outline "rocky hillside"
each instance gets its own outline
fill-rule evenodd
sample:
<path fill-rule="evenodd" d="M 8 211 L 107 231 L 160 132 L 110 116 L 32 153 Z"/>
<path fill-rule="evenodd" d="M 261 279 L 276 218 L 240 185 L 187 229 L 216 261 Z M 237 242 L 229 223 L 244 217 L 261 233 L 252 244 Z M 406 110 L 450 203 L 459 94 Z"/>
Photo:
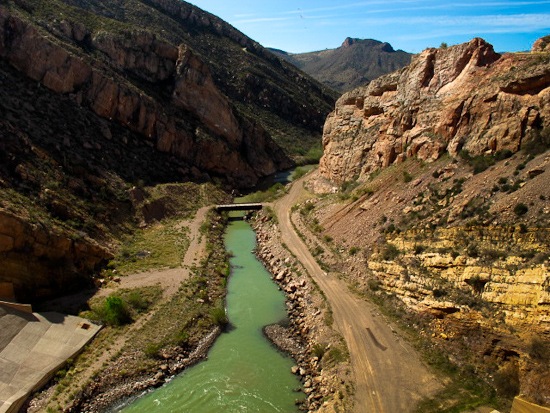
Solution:
<path fill-rule="evenodd" d="M 135 229 L 144 199 L 136 201 L 129 189 L 173 182 L 214 182 L 227 189 L 252 187 L 263 177 L 290 166 L 320 141 L 322 124 L 333 102 L 332 92 L 273 55 L 223 21 L 187 3 L 174 0 L 77 1 L 8 0 L 0 4 L 0 148 L 0 252 L 4 268 L 0 280 L 14 285 L 17 299 L 31 300 L 89 283 L 89 274 L 114 253 L 118 237 Z M 222 192 L 197 186 L 186 188 L 189 203 L 219 200 Z"/>
<path fill-rule="evenodd" d="M 543 145 L 548 143 L 550 119 L 548 101 L 550 78 L 550 56 L 545 52 L 521 53 L 500 55 L 494 52 L 493 47 L 481 39 L 475 39 L 468 43 L 443 49 L 428 49 L 413 58 L 412 64 L 403 69 L 377 79 L 365 87 L 356 89 L 343 95 L 325 123 L 323 139 L 324 155 L 319 166 L 323 176 L 337 183 L 365 177 L 370 173 L 411 157 L 429 161 L 437 160 L 445 152 L 456 158 L 461 151 L 476 156 L 506 151 L 516 152 L 527 145 Z"/>
<path fill-rule="evenodd" d="M 346 38 L 339 48 L 307 53 L 295 54 L 287 53 L 279 50 L 271 49 L 272 52 L 285 59 L 324 84 L 340 92 L 345 92 L 366 84 L 370 81 L 381 76 L 401 68 L 410 63 L 411 55 L 401 50 L 394 50 L 389 43 L 368 39 L 358 39 Z"/>
<path fill-rule="evenodd" d="M 391 308 L 404 308 L 404 318 L 460 371 L 461 377 L 481 377 L 495 390 L 497 399 L 505 402 L 521 392 L 536 403 L 550 406 L 550 378 L 546 367 L 550 361 L 550 186 L 550 105 L 550 56 L 541 41 L 532 53 L 497 55 L 485 41 L 478 39 L 446 49 L 428 49 L 413 59 L 412 65 L 344 95 L 325 124 L 324 142 L 325 150 L 319 170 L 320 176 L 310 187 L 316 192 L 335 193 L 301 206 L 302 216 L 321 237 L 315 249 L 321 258 L 345 275 L 357 291 L 387 302 Z"/>

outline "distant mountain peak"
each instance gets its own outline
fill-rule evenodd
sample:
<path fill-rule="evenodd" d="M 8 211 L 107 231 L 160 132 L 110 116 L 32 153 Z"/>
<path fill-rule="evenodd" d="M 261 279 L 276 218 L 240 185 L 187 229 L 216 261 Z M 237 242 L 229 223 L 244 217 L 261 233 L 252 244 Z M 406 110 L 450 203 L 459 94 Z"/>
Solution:
<path fill-rule="evenodd" d="M 280 57 L 287 60 L 326 85 L 338 91 L 343 92 L 365 84 L 382 75 L 396 70 L 409 64 L 411 55 L 401 50 L 394 50 L 389 43 L 371 39 L 363 39 L 347 37 L 339 48 L 306 53 L 292 54 L 273 49 L 270 50 Z"/>
<path fill-rule="evenodd" d="M 361 39 L 347 37 L 342 44 L 341 47 L 349 47 L 354 44 Z"/>

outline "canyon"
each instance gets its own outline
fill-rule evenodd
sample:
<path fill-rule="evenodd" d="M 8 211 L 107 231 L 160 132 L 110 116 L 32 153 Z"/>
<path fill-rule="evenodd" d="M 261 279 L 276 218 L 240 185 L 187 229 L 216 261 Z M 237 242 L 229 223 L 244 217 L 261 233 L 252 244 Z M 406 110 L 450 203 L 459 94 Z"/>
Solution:
<path fill-rule="evenodd" d="M 222 203 L 274 173 L 308 161 L 322 138 L 323 154 L 317 170 L 257 219 L 259 254 L 287 296 L 292 325 L 284 327 L 298 364 L 293 370 L 306 385 L 308 410 L 333 412 L 365 404 L 381 411 L 424 409 L 429 398 L 442 399 L 449 409 L 469 404 L 507 409 L 516 394 L 544 406 L 550 405 L 550 374 L 546 371 L 550 352 L 550 207 L 550 155 L 550 57 L 548 36 L 536 42 L 531 52 L 498 54 L 484 39 L 430 49 L 412 57 L 411 64 L 334 98 L 338 95 L 216 17 L 185 2 L 170 0 L 135 0 L 107 3 L 96 0 L 9 0 L 0 6 L 0 217 L 1 299 L 39 303 L 72 292 L 125 291 L 119 278 L 144 279 L 119 272 L 122 265 L 155 255 L 152 249 L 129 250 L 130 241 L 164 226 L 181 231 L 178 249 L 202 249 L 210 260 L 180 260 L 176 267 L 186 266 L 178 303 L 175 286 L 158 274 L 144 284 L 146 290 L 160 289 L 152 311 L 127 328 L 106 355 L 113 358 L 100 377 L 90 370 L 79 376 L 77 390 L 62 393 L 66 410 L 106 408 L 119 398 L 162 383 L 206 353 L 201 337 L 210 332 L 208 344 L 220 330 L 214 312 L 222 307 L 228 268 L 219 243 L 224 217 L 205 217 L 205 207 Z M 435 379 L 418 358 L 410 359 L 420 383 L 395 375 L 407 390 L 394 399 L 383 384 L 369 381 L 366 350 L 356 343 L 370 342 L 370 352 L 387 351 L 397 360 L 404 345 L 392 336 L 416 337 L 428 355 L 438 354 L 458 375 Z M 486 394 L 480 395 L 467 386 L 454 388 L 462 397 L 443 395 L 463 378 L 475 381 Z M 385 322 L 365 300 L 375 302 L 404 332 L 376 323 Z M 185 321 L 188 332 L 157 318 L 163 311 Z M 296 230 L 311 251 L 296 254 Z M 348 38 L 340 48 L 348 52 L 363 41 Z M 374 43 L 384 53 L 397 53 L 386 43 Z M 352 321 L 352 304 L 365 316 Z M 140 341 L 144 330 L 154 345 Z M 337 290 L 335 279 L 350 289 Z M 86 301 L 78 310 L 93 311 Z M 109 327 L 99 342 L 117 329 Z M 188 222 L 201 209 L 201 219 Z M 102 406 L 92 406 L 98 393 Z"/>

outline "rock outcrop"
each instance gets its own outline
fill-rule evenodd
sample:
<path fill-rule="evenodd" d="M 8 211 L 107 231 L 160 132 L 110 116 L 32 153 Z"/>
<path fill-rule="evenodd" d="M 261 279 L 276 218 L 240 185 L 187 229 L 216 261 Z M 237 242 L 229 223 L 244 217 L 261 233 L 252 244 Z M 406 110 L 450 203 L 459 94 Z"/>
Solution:
<path fill-rule="evenodd" d="M 550 126 L 550 55 L 546 53 L 521 53 L 500 55 L 494 52 L 493 47 L 481 39 L 477 38 L 467 43 L 447 48 L 428 49 L 416 56 L 408 67 L 375 80 L 368 85 L 345 94 L 337 101 L 335 109 L 329 116 L 325 124 L 323 137 L 324 155 L 320 163 L 321 174 L 330 180 L 339 183 L 367 176 L 371 172 L 412 157 L 429 162 L 437 159 L 446 152 L 455 158 L 463 149 L 473 156 L 507 150 L 515 152 L 528 142 L 536 140 L 542 131 Z"/>
<path fill-rule="evenodd" d="M 401 297 L 408 307 L 419 313 L 425 312 L 441 317 L 447 314 L 471 311 L 472 300 L 492 304 L 503 321 L 520 329 L 536 331 L 543 334 L 550 332 L 550 273 L 545 263 L 534 265 L 525 257 L 530 251 L 545 250 L 549 242 L 547 231 L 510 232 L 498 227 L 468 229 L 460 228 L 439 229 L 435 233 L 419 230 L 393 238 L 392 242 L 401 252 L 409 255 L 402 256 L 400 262 L 384 260 L 381 255 L 373 255 L 367 264 L 370 271 L 381 280 L 381 287 L 389 293 Z M 478 241 L 468 241 L 480 252 L 461 255 L 457 252 L 445 253 L 445 248 L 455 248 L 462 236 Z M 430 246 L 430 252 L 415 253 L 415 248 L 422 243 Z M 522 250 L 514 253 L 509 251 L 512 245 L 521 246 Z"/>
<path fill-rule="evenodd" d="M 4 34 L 0 39 L 0 56 L 31 78 L 57 93 L 73 94 L 75 102 L 89 108 L 100 116 L 118 122 L 152 142 L 158 150 L 173 154 L 208 173 L 227 177 L 234 185 L 243 187 L 252 186 L 261 177 L 290 166 L 291 162 L 272 140 L 261 125 L 238 116 L 228 98 L 221 93 L 214 83 L 208 66 L 185 44 L 176 47 L 147 32 L 129 33 L 124 37 L 105 32 L 93 33 L 84 27 L 63 22 L 59 27 L 75 41 L 89 37 L 89 46 L 108 57 L 105 65 L 99 65 L 85 56 L 80 56 L 52 40 L 38 29 L 4 8 L 0 8 L 0 25 Z M 152 83 L 171 82 L 169 102 L 159 101 L 120 76 L 124 73 L 131 73 L 142 81 Z M 172 104 L 173 109 L 164 107 Z"/>
<path fill-rule="evenodd" d="M 0 253 L 2 257 L 2 281 L 10 284 L 16 292 L 16 298 L 25 302 L 55 295 L 57 289 L 69 290 L 81 287 L 90 287 L 90 274 L 103 262 L 112 257 L 111 252 L 87 236 L 82 235 L 71 238 L 61 231 L 52 232 L 51 228 L 46 228 L 39 224 L 34 224 L 23 218 L 7 212 L 0 210 Z"/>

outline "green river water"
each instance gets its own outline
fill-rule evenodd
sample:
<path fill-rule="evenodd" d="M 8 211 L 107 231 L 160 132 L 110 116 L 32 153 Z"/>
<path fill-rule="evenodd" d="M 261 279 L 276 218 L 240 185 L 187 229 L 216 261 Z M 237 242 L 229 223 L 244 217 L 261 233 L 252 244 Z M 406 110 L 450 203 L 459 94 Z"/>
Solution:
<path fill-rule="evenodd" d="M 302 385 L 290 371 L 294 361 L 277 351 L 262 334 L 262 327 L 286 319 L 283 294 L 272 281 L 268 273 L 252 252 L 255 247 L 255 234 L 249 224 L 244 221 L 234 221 L 229 224 L 225 238 L 226 248 L 234 254 L 231 260 L 232 274 L 228 283 L 227 308 L 231 328 L 219 337 L 210 352 L 207 360 L 187 370 L 164 386 L 141 397 L 122 410 L 126 413 L 137 412 L 219 413 L 224 412 L 297 412 L 296 399 L 303 398 L 303 394 L 294 391 Z"/>

